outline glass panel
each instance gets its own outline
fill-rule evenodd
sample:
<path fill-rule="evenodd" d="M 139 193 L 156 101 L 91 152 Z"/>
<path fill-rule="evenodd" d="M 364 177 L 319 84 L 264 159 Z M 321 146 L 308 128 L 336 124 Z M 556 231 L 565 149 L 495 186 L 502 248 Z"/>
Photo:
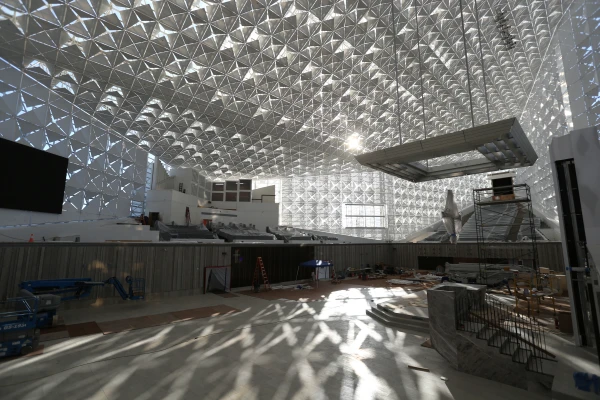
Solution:
<path fill-rule="evenodd" d="M 239 201 L 242 202 L 250 202 L 251 200 L 251 192 L 240 192 L 239 195 Z"/>
<path fill-rule="evenodd" d="M 212 201 L 223 201 L 224 194 L 222 193 L 217 193 L 213 192 L 212 195 Z"/>
<path fill-rule="evenodd" d="M 226 201 L 229 202 L 237 202 L 237 192 L 226 192 Z"/>
<path fill-rule="evenodd" d="M 252 180 L 240 180 L 239 183 L 239 190 L 242 190 L 247 191 L 252 190 Z"/>

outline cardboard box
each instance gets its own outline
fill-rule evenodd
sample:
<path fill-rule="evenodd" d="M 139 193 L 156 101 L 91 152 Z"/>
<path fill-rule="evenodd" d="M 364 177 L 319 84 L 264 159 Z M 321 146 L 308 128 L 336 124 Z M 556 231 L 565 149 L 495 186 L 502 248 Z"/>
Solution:
<path fill-rule="evenodd" d="M 505 201 L 514 200 L 515 198 L 515 194 L 506 194 L 504 195 L 500 195 L 494 196 L 491 198 L 495 201 Z"/>

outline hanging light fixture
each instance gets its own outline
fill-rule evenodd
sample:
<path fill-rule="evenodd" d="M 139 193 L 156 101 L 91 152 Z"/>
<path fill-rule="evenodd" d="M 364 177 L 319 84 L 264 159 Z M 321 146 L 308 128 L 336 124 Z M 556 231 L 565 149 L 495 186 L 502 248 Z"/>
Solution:
<path fill-rule="evenodd" d="M 470 67 L 463 8 L 463 1 L 459 0 L 463 47 L 464 52 L 471 119 L 471 128 L 428 138 L 426 127 L 423 77 L 424 75 L 420 44 L 419 6 L 416 0 L 414 1 L 417 43 L 417 48 L 419 59 L 419 74 L 421 78 L 421 93 L 424 139 L 414 141 L 389 148 L 359 155 L 355 157 L 360 164 L 385 173 L 414 182 L 421 182 L 530 166 L 539 158 L 515 117 L 495 122 L 490 121 L 485 70 L 478 11 L 476 0 L 474 0 L 475 14 L 477 25 L 486 106 L 487 124 L 476 126 L 471 89 Z M 495 19 L 502 34 L 503 41 L 509 51 L 515 46 L 514 37 L 509 30 L 507 14 L 499 9 Z M 482 156 L 465 161 L 445 163 L 441 165 L 428 165 L 431 159 L 464 153 L 477 150 Z"/>

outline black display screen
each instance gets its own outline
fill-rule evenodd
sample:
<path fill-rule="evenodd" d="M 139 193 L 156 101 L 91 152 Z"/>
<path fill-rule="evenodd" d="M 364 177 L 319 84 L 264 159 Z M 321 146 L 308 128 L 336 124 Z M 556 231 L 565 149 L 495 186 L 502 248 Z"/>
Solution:
<path fill-rule="evenodd" d="M 495 196 L 502 195 L 506 195 L 513 194 L 513 177 L 507 177 L 505 178 L 500 178 L 492 180 L 493 189 L 493 193 Z"/>
<path fill-rule="evenodd" d="M 64 196 L 68 163 L 68 158 L 59 156 L 5 139 L 0 139 L 0 208 L 14 209 L 50 213 L 61 214 Z"/>

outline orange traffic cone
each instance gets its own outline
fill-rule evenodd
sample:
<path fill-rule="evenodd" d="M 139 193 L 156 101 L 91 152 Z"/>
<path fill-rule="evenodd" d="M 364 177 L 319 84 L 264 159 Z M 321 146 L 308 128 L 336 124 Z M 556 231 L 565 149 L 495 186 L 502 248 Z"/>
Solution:
<path fill-rule="evenodd" d="M 28 242 L 31 243 L 35 242 L 34 241 L 34 237 L 33 234 L 31 234 Z"/>

